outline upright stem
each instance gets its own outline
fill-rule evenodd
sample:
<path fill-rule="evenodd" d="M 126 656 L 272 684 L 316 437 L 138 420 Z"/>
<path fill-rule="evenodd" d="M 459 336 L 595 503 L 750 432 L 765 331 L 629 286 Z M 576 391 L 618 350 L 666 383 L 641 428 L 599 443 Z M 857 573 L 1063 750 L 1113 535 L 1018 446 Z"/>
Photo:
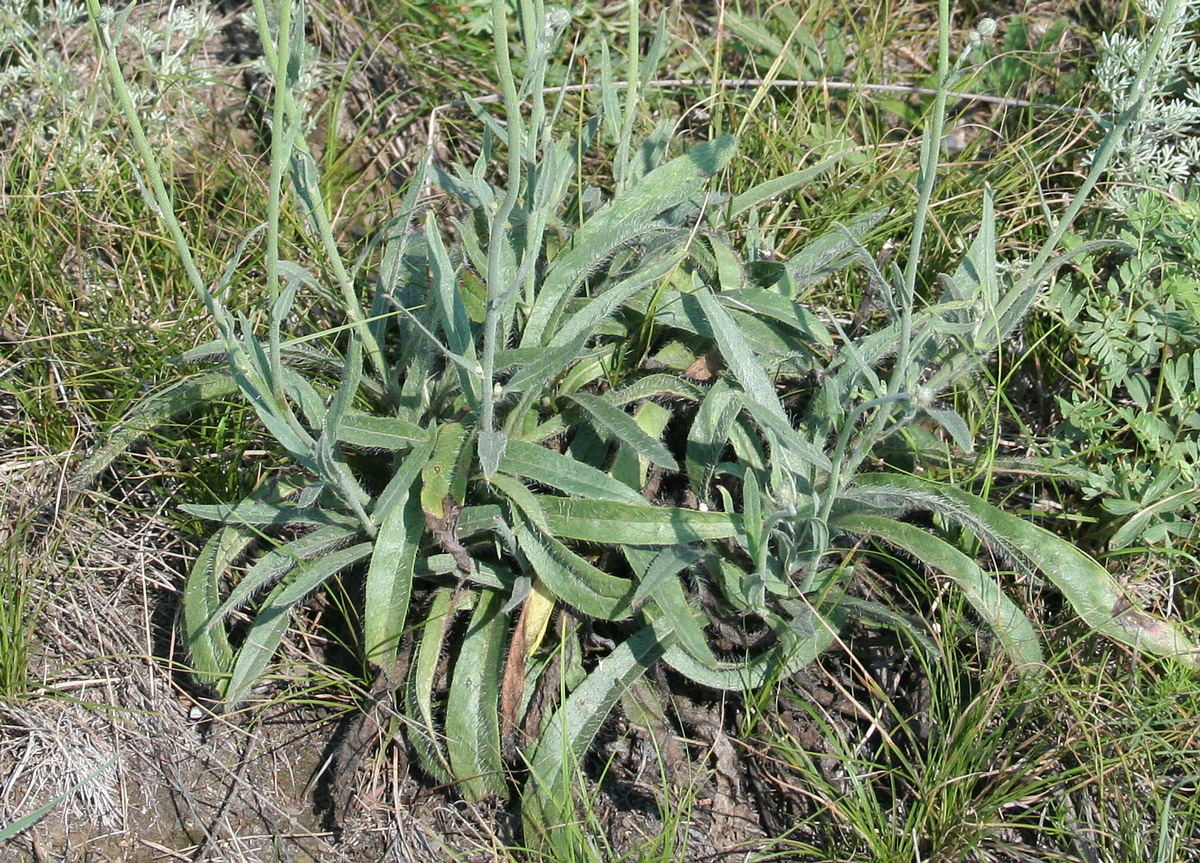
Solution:
<path fill-rule="evenodd" d="M 287 121 L 284 100 L 277 95 L 272 104 L 272 141 L 270 158 L 266 232 L 267 249 L 265 262 L 268 298 L 272 312 L 270 316 L 269 353 L 272 389 L 277 400 L 283 402 L 280 323 L 273 311 L 279 295 L 278 263 L 279 259 L 279 227 L 283 179 L 289 148 L 284 143 Z M 286 0 L 281 6 L 277 52 L 273 62 L 273 69 L 277 89 L 286 88 L 287 67 L 291 54 L 291 3 Z M 263 0 L 253 3 L 262 42 L 270 42 L 271 31 Z"/>
<path fill-rule="evenodd" d="M 896 366 L 889 384 L 889 392 L 896 393 L 905 389 L 911 350 L 912 314 L 915 301 L 915 287 L 922 256 L 923 237 L 936 180 L 945 115 L 950 73 L 950 39 L 951 17 L 950 0 L 939 0 L 939 18 L 938 37 L 939 43 L 937 88 L 933 106 L 922 140 L 921 161 L 918 180 L 918 198 L 909 253 L 903 277 L 899 307 L 901 330 Z"/>
<path fill-rule="evenodd" d="M 507 20 L 507 4 L 502 0 L 493 0 L 492 7 L 494 45 L 505 108 L 508 137 L 508 173 L 506 194 L 492 218 L 490 227 L 487 268 L 487 302 L 484 326 L 484 342 L 481 360 L 482 390 L 480 432 L 489 437 L 495 430 L 495 401 L 494 397 L 495 355 L 498 349 L 499 326 L 503 301 L 507 292 L 517 286 L 505 284 L 502 251 L 509 218 L 517 202 L 521 187 L 523 143 L 525 139 L 522 113 L 509 56 Z M 525 29 L 530 32 L 536 25 L 530 21 Z"/>
<path fill-rule="evenodd" d="M 1132 91 L 1136 96 L 1133 103 L 1120 113 L 1099 147 L 1086 177 L 1043 248 L 1026 269 L 1019 285 L 1027 286 L 1029 280 L 1039 278 L 1043 269 L 1082 209 L 1105 170 L 1124 134 L 1140 117 L 1146 96 L 1146 89 L 1166 40 L 1183 8 L 1184 0 L 1166 0 L 1162 15 L 1156 24 L 1149 47 L 1143 58 L 1132 86 Z M 1013 290 L 1012 295 L 1017 295 L 1021 291 Z"/>

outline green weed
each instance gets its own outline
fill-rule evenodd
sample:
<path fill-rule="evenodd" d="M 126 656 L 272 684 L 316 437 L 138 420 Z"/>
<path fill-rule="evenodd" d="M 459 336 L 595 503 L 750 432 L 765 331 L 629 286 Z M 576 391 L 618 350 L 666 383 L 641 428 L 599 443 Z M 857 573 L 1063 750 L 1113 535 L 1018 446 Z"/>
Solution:
<path fill-rule="evenodd" d="M 1045 282 L 1066 259 L 1053 259 L 1135 117 L 1124 111 L 1114 122 L 1080 188 L 1028 259 L 1008 261 L 990 187 L 978 191 L 978 231 L 948 273 L 926 269 L 949 95 L 996 24 L 982 21 L 956 60 L 951 51 L 949 3 L 940 3 L 937 68 L 924 126 L 902 268 L 868 252 L 863 241 L 888 213 L 873 207 L 778 259 L 745 257 L 776 245 L 761 235 L 760 209 L 819 179 L 846 155 L 836 148 L 802 169 L 719 193 L 710 182 L 734 161 L 739 141 L 727 134 L 684 146 L 670 120 L 641 133 L 642 97 L 671 44 L 662 18 L 640 57 L 641 19 L 631 3 L 628 58 L 619 65 L 599 42 L 597 113 L 582 113 L 565 92 L 546 90 L 571 13 L 523 0 L 517 16 L 519 52 L 510 52 L 506 3 L 494 0 L 491 18 L 503 113 L 471 104 L 480 132 L 472 165 L 423 159 L 397 216 L 353 259 L 341 247 L 309 136 L 305 7 L 254 5 L 273 89 L 266 221 L 250 230 L 216 279 L 191 249 L 114 51 L 125 17 L 103 18 L 94 0 L 89 6 L 118 98 L 144 163 L 150 200 L 218 334 L 182 358 L 201 369 L 144 400 L 81 470 L 76 482 L 90 482 L 146 430 L 181 412 L 239 396 L 291 464 L 238 500 L 184 506 L 184 512 L 219 524 L 190 570 L 180 626 L 197 676 L 232 706 L 246 701 L 266 671 L 300 603 L 339 576 L 361 580 L 359 657 L 396 690 L 409 722 L 407 737 L 425 771 L 473 800 L 506 795 L 523 779 L 525 841 L 569 859 L 602 859 L 586 828 L 569 833 L 574 768 L 623 694 L 659 661 L 700 686 L 742 692 L 788 676 L 815 660 L 855 621 L 883 622 L 908 634 L 934 677 L 936 645 L 891 605 L 854 595 L 855 545 L 870 537 L 919 559 L 946 578 L 1021 672 L 1035 677 L 1047 667 L 1033 622 L 1005 591 L 999 559 L 1026 578 L 1045 577 L 1089 629 L 1147 653 L 1197 660 L 1179 627 L 1140 608 L 1106 570 L 1068 541 L 966 490 L 888 469 L 877 458 L 886 447 L 923 457 L 974 448 L 970 426 L 944 399 L 1018 329 Z M 975 846 L 955 832 L 953 813 L 974 800 L 957 775 L 971 769 L 970 735 L 992 720 L 995 701 L 956 701 L 948 684 L 939 703 L 966 716 L 927 761 L 892 749 L 893 796 L 935 790 L 889 839 L 891 814 L 860 771 L 849 778 L 857 797 L 848 828 L 869 854 L 909 859 L 930 849 L 908 835 L 945 835 L 956 851 Z M 879 299 L 883 321 L 855 334 L 803 304 L 811 287 L 854 265 Z M 263 262 L 261 307 L 245 313 L 230 301 L 251 259 Z M 311 238 L 304 261 L 289 260 L 283 239 L 289 211 Z M 336 311 L 326 326 L 295 327 L 293 310 L 310 302 Z M 456 200 L 442 220 L 419 200 L 430 179 Z M 837 69 L 829 27 L 825 45 L 787 61 Z M 1168 35 L 1160 27 L 1134 76 L 1144 86 Z M 611 645 L 601 661 L 583 660 L 589 631 Z M 589 171 L 588 151 L 605 141 L 606 173 Z M 559 689 L 543 715 L 529 709 L 537 692 Z M 737 635 L 732 650 L 716 645 L 717 624 Z"/>

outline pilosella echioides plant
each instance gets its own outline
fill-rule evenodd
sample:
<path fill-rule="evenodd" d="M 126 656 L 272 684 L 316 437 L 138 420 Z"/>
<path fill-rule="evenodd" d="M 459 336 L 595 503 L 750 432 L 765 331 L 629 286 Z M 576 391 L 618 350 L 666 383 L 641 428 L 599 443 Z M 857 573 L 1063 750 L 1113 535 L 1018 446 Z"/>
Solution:
<path fill-rule="evenodd" d="M 517 19 L 525 71 L 518 81 L 510 63 L 505 3 L 493 2 L 493 26 L 504 111 L 496 118 L 479 105 L 481 152 L 472 166 L 421 163 L 401 213 L 353 267 L 340 258 L 290 82 L 302 57 L 303 9 L 286 5 L 272 17 L 259 2 L 264 51 L 276 71 L 271 189 L 281 199 L 285 173 L 323 259 L 322 274 L 278 258 L 277 220 L 264 225 L 270 310 L 265 334 L 231 315 L 222 298 L 239 265 L 232 261 L 214 292 L 196 268 L 147 150 L 150 189 L 217 327 L 218 338 L 187 358 L 222 360 L 148 400 L 80 474 L 92 477 L 151 422 L 209 399 L 241 393 L 297 469 L 242 501 L 184 509 L 220 524 L 195 563 L 184 594 L 183 635 L 198 675 L 232 705 L 247 699 L 280 644 L 295 606 L 335 576 L 361 579 L 361 656 L 396 689 L 407 717 L 406 736 L 426 770 L 472 799 L 509 793 L 510 768 L 526 765 L 526 840 L 557 842 L 552 826 L 570 813 L 572 767 L 622 694 L 659 661 L 703 686 L 739 691 L 800 668 L 831 644 L 848 617 L 880 611 L 849 595 L 843 537 L 871 536 L 911 553 L 954 580 L 1021 669 L 1035 674 L 1043 662 L 1035 628 L 987 570 L 955 544 L 903 518 L 924 509 L 978 537 L 1015 567 L 1046 576 L 1095 630 L 1145 651 L 1193 659 L 1190 645 L 1171 624 L 1130 608 L 1107 571 L 1063 540 L 964 491 L 912 477 L 860 469 L 876 447 L 924 416 L 969 448 L 966 423 L 937 399 L 997 347 L 1030 308 L 1062 234 L 1096 180 L 1091 176 L 1041 253 L 1016 277 L 1001 275 L 990 193 L 975 240 L 937 302 L 919 308 L 914 295 L 936 172 L 946 93 L 960 67 L 950 68 L 949 9 L 942 8 L 940 93 L 929 119 L 907 268 L 880 273 L 858 240 L 881 216 L 869 213 L 785 262 L 744 264 L 725 230 L 762 203 L 816 177 L 829 161 L 729 197 L 708 188 L 737 149 L 730 136 L 699 143 L 668 159 L 671 128 L 663 125 L 642 143 L 632 138 L 640 91 L 667 49 L 661 21 L 644 62 L 633 57 L 621 96 L 603 50 L 601 112 L 579 124 L 566 123 L 566 95 L 544 88 L 547 69 L 572 18 L 566 10 L 524 0 Z M 797 301 L 803 287 L 857 261 L 884 293 L 892 321 L 861 339 L 830 331 Z M 325 339 L 287 336 L 288 314 L 301 295 L 327 283 L 343 299 L 345 323 Z M 417 202 L 429 174 L 465 207 L 463 221 L 443 226 Z M 615 144 L 611 182 L 603 188 L 581 178 L 584 152 L 601 136 Z M 679 371 L 719 355 L 722 367 L 703 385 Z M 602 661 L 582 663 L 585 633 L 610 646 Z M 240 609 L 251 622 L 234 638 L 229 617 Z M 742 643 L 732 652 L 717 648 L 717 631 Z M 369 272 L 375 274 L 368 305 L 358 299 Z M 639 43 L 637 4 L 631 4 L 632 46 Z M 781 384 L 805 397 L 780 400 Z M 502 156 L 504 184 L 492 181 Z"/>

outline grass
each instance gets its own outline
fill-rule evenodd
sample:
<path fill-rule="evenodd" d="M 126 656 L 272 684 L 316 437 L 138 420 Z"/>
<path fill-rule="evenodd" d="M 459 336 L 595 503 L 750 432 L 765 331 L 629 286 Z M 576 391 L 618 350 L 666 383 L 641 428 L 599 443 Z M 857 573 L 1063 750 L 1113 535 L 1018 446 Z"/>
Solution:
<path fill-rule="evenodd" d="M 1020 585 L 1054 629 L 1055 674 L 1034 691 L 1001 668 L 982 668 L 979 635 L 966 612 L 893 561 L 880 564 L 884 590 L 904 595 L 940 649 L 929 657 L 898 632 L 863 629 L 847 644 L 854 656 L 876 654 L 874 663 L 837 652 L 812 675 L 750 693 L 727 727 L 759 816 L 771 800 L 792 824 L 775 845 L 764 844 L 748 860 L 1200 860 L 1195 718 L 1200 712 L 1200 688 L 1186 670 L 1137 659 L 1070 628 L 1053 596 L 1031 581 Z M 4 218 L 0 281 L 3 321 L 0 446 L 6 457 L 66 460 L 90 445 L 157 380 L 171 377 L 170 359 L 213 336 L 127 160 L 121 124 L 102 110 L 104 85 L 86 78 L 50 141 L 10 118 L 0 125 L 14 142 L 0 159 Z M 917 100 L 806 88 L 734 88 L 713 83 L 708 88 L 667 88 L 650 100 L 653 109 L 696 114 L 696 134 L 741 129 L 742 151 L 723 181 L 734 191 L 793 169 L 811 155 L 853 146 L 855 153 L 804 194 L 765 213 L 758 227 L 763 248 L 786 258 L 837 222 L 875 206 L 896 208 L 866 243 L 875 251 L 885 238 L 905 249 L 920 155 L 910 128 Z M 447 9 L 425 4 L 380 5 L 352 23 L 319 9 L 315 25 L 330 61 L 321 89 L 327 200 L 336 202 L 341 242 L 352 252 L 398 198 L 393 152 L 417 153 L 420 119 L 433 103 L 451 100 L 462 85 L 480 94 L 493 76 L 486 39 L 440 27 Z M 1095 130 L 1088 116 L 1011 108 L 964 115 L 963 126 L 989 129 L 949 156 L 939 205 L 931 212 L 937 259 L 947 263 L 962 251 L 953 245 L 978 218 L 984 182 L 993 186 L 1000 228 L 1011 248 L 1035 250 L 1043 233 L 1038 196 L 1075 184 Z M 165 497 L 191 503 L 240 499 L 279 468 L 248 409 L 217 404 L 153 439 L 113 474 L 112 494 L 144 506 Z M 265 217 L 262 142 L 248 138 L 200 140 L 189 169 L 169 179 L 200 259 L 216 272 L 247 226 Z M 869 5 L 851 17 L 839 2 L 806 4 L 802 25 L 824 40 L 836 25 L 843 45 L 859 45 L 848 78 L 863 83 L 898 80 L 926 86 L 933 41 L 933 5 L 907 1 Z M 981 92 L 1042 102 L 1089 104 L 1086 69 L 1099 34 L 1127 12 L 1104 5 L 1105 20 L 1072 18 L 1059 42 L 1010 51 L 969 80 Z M 29 513 L 6 491 L 0 502 L 6 529 L 0 576 L 0 705 L 31 698 L 28 667 L 41 617 L 54 611 L 22 556 L 32 528 Z M 770 56 L 732 26 L 717 32 L 701 17 L 680 13 L 669 18 L 674 34 L 693 49 L 670 75 L 711 79 L 770 77 Z M 339 615 L 316 610 L 306 644 L 289 654 L 287 698 L 340 709 L 360 683 L 321 667 Z M 959 395 L 960 410 L 991 442 L 979 462 L 1005 458 L 1048 434 L 1047 418 L 1026 412 L 1021 401 L 985 392 Z M 653 766 L 660 833 L 624 850 L 601 850 L 599 860 L 683 860 L 699 786 L 674 795 Z M 1008 357 L 996 373 L 1001 382 L 1036 387 L 1038 366 L 1052 367 L 1059 345 L 1051 335 Z M 356 78 L 353 63 L 376 51 L 407 67 L 408 85 L 395 101 Z M 860 308 L 862 280 L 839 275 L 807 297 L 809 306 L 849 322 Z M 1196 617 L 1193 547 L 1146 550 L 1147 569 L 1163 565 L 1179 576 L 1181 608 Z M 1062 501 L 1055 487 L 995 474 L 987 479 L 1016 506 L 1036 511 L 1041 495 Z M 587 810 L 565 845 L 586 850 L 604 837 L 606 812 Z M 252 263 L 235 289 L 235 305 L 257 315 L 261 288 Z M 1068 490 L 1075 511 L 1054 528 L 1087 542 L 1087 504 Z M 446 123 L 446 145 L 475 146 L 470 116 Z M 282 242 L 297 261 L 306 260 L 303 226 L 286 222 Z M 83 64 L 86 40 L 48 44 L 68 63 Z M 336 132 L 352 92 L 364 102 L 348 137 Z M 588 10 L 597 26 L 628 26 L 599 2 Z M 208 88 L 207 71 L 178 79 L 177 93 Z M 767 17 L 761 38 L 787 39 L 791 26 Z M 514 844 L 497 838 L 488 854 L 522 859 Z M 712 766 L 708 745 L 692 740 L 691 759 Z M 33 492 L 51 501 L 56 487 L 40 479 Z M 788 68 L 802 69 L 803 53 L 793 47 Z"/>

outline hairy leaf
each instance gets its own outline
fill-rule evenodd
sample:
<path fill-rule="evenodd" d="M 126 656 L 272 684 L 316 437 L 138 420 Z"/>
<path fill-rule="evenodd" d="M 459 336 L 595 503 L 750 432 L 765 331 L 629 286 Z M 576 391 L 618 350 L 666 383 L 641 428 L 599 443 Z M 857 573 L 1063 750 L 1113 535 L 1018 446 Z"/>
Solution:
<path fill-rule="evenodd" d="M 732 513 L 699 511 L 672 507 L 637 506 L 614 502 L 570 499 L 548 496 L 537 496 L 549 528 L 557 537 L 616 545 L 669 545 L 733 537 L 742 531 L 741 516 Z"/>
<path fill-rule="evenodd" d="M 991 574 L 987 573 L 973 560 L 944 541 L 913 525 L 887 518 L 865 514 L 847 513 L 835 519 L 830 526 L 857 534 L 871 534 L 907 552 L 923 564 L 940 571 L 956 584 L 981 618 L 994 632 L 1019 671 L 1026 674 L 1037 674 L 1045 669 L 1039 640 L 1031 622 L 1005 594 Z"/>
<path fill-rule="evenodd" d="M 615 435 L 619 440 L 632 448 L 641 456 L 653 463 L 669 470 L 677 470 L 678 466 L 670 452 L 659 438 L 652 437 L 643 430 L 636 420 L 620 408 L 613 405 L 601 397 L 582 394 L 577 394 L 568 398 L 580 407 L 601 427 Z"/>
<path fill-rule="evenodd" d="M 486 590 L 481 592 L 466 632 L 459 646 L 446 707 L 446 746 L 453 773 L 465 798 L 474 803 L 492 794 L 506 796 L 507 791 L 501 756 L 498 706 L 501 675 L 507 641 L 508 622 L 501 610 L 504 600 L 498 593 Z"/>
<path fill-rule="evenodd" d="M 527 838 L 552 843 L 551 827 L 574 817 L 571 789 L 576 785 L 580 760 L 623 692 L 658 660 L 674 638 L 673 628 L 665 618 L 637 631 L 623 642 L 595 668 L 545 725 L 530 759 L 530 774 L 526 786 L 522 810 Z"/>
<path fill-rule="evenodd" d="M 907 476 L 868 473 L 859 480 L 856 490 L 859 494 L 893 500 L 910 508 L 929 508 L 960 523 L 1005 556 L 1034 566 L 1059 588 L 1077 613 L 1089 626 L 1115 640 L 1149 653 L 1173 657 L 1191 665 L 1200 666 L 1200 654 L 1178 626 L 1136 608 L 1115 579 L 1101 566 L 1074 545 L 1042 528 L 993 506 L 973 495 L 955 488 Z"/>

